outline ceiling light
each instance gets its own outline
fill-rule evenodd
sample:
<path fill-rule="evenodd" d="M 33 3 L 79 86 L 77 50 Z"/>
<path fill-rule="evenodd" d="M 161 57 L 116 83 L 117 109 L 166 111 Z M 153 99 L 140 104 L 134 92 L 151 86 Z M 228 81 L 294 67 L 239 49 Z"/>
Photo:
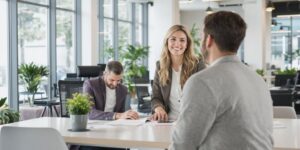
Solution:
<path fill-rule="evenodd" d="M 268 12 L 272 12 L 275 8 L 272 2 L 269 0 L 267 5 L 266 10 Z"/>
<path fill-rule="evenodd" d="M 211 7 L 209 6 L 208 8 L 207 6 L 206 13 L 209 14 L 213 13 L 213 11 Z"/>

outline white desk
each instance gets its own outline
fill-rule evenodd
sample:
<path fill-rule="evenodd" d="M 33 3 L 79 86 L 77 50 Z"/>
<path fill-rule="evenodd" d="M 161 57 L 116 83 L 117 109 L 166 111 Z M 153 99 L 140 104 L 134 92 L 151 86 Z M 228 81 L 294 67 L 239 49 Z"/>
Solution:
<path fill-rule="evenodd" d="M 49 127 L 57 129 L 64 138 L 67 143 L 81 144 L 86 145 L 111 146 L 117 147 L 140 148 L 138 147 L 153 148 L 167 148 L 170 143 L 172 126 L 159 126 L 147 125 L 147 124 L 139 126 L 109 126 L 105 125 L 92 129 L 88 132 L 68 132 L 69 118 L 51 118 L 45 117 L 43 118 L 39 118 L 10 124 L 11 126 L 32 127 Z M 275 119 L 273 120 L 284 126 L 281 128 L 274 128 L 274 132 L 273 135 L 275 144 L 273 149 L 280 150 L 300 150 L 300 120 L 294 119 Z M 104 124 L 106 121 L 97 121 L 89 124 L 95 126 L 95 124 Z"/>

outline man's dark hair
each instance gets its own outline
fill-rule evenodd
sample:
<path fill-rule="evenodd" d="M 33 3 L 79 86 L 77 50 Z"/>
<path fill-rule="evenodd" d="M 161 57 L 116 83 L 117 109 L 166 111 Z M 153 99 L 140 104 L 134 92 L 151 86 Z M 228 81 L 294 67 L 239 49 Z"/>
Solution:
<path fill-rule="evenodd" d="M 119 75 L 123 73 L 123 68 L 122 64 L 118 61 L 109 61 L 107 65 L 106 64 L 106 68 L 105 71 L 108 72 L 112 72 L 117 75 Z"/>
<path fill-rule="evenodd" d="M 209 35 L 213 36 L 212 37 L 215 41 L 218 47 L 221 51 L 224 51 L 237 52 L 238 49 L 241 43 L 245 36 L 246 28 L 246 24 L 242 18 L 237 14 L 232 12 L 226 11 L 220 11 L 211 14 L 205 17 L 204 24 L 204 30 L 205 36 Z"/>

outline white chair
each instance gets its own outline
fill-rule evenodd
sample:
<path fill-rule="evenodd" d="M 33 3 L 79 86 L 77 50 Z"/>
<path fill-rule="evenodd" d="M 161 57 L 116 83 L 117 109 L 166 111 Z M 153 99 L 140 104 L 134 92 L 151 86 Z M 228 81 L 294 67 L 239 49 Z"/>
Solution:
<path fill-rule="evenodd" d="M 293 119 L 297 119 L 297 116 L 294 108 L 293 107 L 285 106 L 274 106 L 273 109 L 273 117 L 276 118 L 284 118 Z"/>
<path fill-rule="evenodd" d="M 21 127 L 3 126 L 0 131 L 0 150 L 68 150 L 68 149 L 62 137 L 58 132 L 57 130 L 50 128 L 31 128 Z"/>

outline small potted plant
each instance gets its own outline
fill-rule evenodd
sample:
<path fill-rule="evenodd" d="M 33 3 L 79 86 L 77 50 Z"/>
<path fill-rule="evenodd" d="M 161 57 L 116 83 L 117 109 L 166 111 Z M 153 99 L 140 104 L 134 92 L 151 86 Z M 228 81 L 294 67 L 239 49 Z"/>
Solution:
<path fill-rule="evenodd" d="M 12 110 L 8 108 L 8 107 L 5 103 L 5 102 L 7 98 L 5 97 L 6 98 L 1 98 L 0 101 L 0 125 L 4 124 L 11 123 L 18 121 L 19 121 L 19 113 Z"/>
<path fill-rule="evenodd" d="M 42 78 L 48 76 L 49 72 L 46 66 L 38 66 L 32 62 L 28 64 L 21 64 L 19 68 L 18 67 L 18 72 L 21 82 L 23 82 L 26 89 L 26 92 L 29 92 L 27 93 L 33 97 L 28 96 L 28 101 L 30 106 L 33 106 L 33 102 L 36 92 L 37 94 L 38 88 L 42 80 Z"/>
<path fill-rule="evenodd" d="M 71 130 L 74 131 L 85 131 L 87 127 L 88 114 L 91 109 L 92 102 L 90 100 L 91 96 L 90 96 L 86 94 L 78 93 L 74 93 L 72 98 L 67 100 L 67 108 L 69 115 L 70 113 L 71 125 Z"/>

